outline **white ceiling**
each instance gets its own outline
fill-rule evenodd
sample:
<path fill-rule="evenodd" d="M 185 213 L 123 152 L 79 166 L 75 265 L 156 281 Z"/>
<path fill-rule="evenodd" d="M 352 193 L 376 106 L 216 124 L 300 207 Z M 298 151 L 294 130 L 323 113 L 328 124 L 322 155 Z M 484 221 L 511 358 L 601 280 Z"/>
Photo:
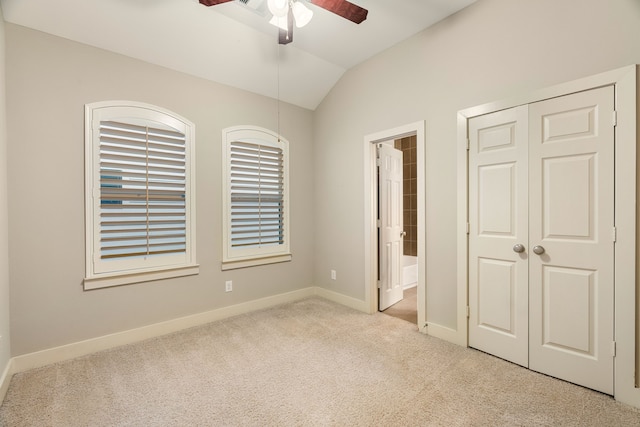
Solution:
<path fill-rule="evenodd" d="M 369 11 L 367 20 L 358 25 L 311 4 L 315 16 L 306 27 L 294 30 L 294 42 L 285 46 L 277 45 L 277 29 L 267 23 L 271 15 L 262 16 L 251 8 L 257 4 L 259 10 L 264 8 L 263 0 L 250 0 L 246 6 L 237 0 L 208 8 L 193 0 L 0 0 L 5 21 L 31 28 L 122 54 L 193 75 L 274 98 L 278 97 L 284 101 L 313 110 L 348 69 L 471 4 L 477 0 L 350 0 Z"/>

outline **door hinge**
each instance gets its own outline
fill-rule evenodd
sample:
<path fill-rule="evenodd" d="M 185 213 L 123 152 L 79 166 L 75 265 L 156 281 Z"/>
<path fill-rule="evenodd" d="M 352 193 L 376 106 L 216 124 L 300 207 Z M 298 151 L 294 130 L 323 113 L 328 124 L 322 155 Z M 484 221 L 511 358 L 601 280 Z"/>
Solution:
<path fill-rule="evenodd" d="M 468 306 L 466 306 L 466 317 L 469 318 L 470 316 L 470 307 Z"/>
<path fill-rule="evenodd" d="M 617 241 L 617 230 L 615 226 L 614 226 L 612 230 L 612 239 L 614 243 Z"/>
<path fill-rule="evenodd" d="M 380 158 L 376 158 L 376 166 L 379 166 L 377 167 L 381 166 L 381 160 Z"/>
<path fill-rule="evenodd" d="M 616 357 L 616 343 L 614 340 L 612 343 L 611 349 L 611 353 L 612 357 Z"/>
<path fill-rule="evenodd" d="M 466 149 L 467 151 L 470 150 L 470 140 L 468 137 L 466 140 Z"/>
<path fill-rule="evenodd" d="M 376 223 L 377 228 L 380 228 L 381 226 L 381 221 L 382 220 L 378 219 L 377 218 Z"/>
<path fill-rule="evenodd" d="M 378 279 L 377 284 L 378 289 L 381 289 L 381 281 L 379 280 Z"/>
<path fill-rule="evenodd" d="M 466 233 L 467 235 L 470 234 L 470 224 L 468 221 L 466 224 Z"/>
<path fill-rule="evenodd" d="M 617 112 L 615 109 L 612 113 L 612 123 L 614 127 L 617 126 Z"/>

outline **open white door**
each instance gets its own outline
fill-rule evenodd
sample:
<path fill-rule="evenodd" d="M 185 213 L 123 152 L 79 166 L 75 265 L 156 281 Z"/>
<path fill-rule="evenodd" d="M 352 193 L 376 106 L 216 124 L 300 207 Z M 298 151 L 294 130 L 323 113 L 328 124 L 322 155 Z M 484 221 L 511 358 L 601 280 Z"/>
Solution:
<path fill-rule="evenodd" d="M 404 235 L 403 224 L 403 156 L 402 151 L 398 150 L 387 144 L 378 143 L 378 151 L 379 173 L 378 177 L 379 199 L 379 310 L 382 311 L 403 299 L 402 271 L 403 239 Z"/>

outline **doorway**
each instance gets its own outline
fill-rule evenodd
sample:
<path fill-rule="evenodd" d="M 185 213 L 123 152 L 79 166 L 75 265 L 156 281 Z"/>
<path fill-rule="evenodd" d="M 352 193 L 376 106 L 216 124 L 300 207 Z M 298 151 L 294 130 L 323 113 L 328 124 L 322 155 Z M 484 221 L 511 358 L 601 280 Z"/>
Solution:
<path fill-rule="evenodd" d="M 415 200 L 415 226 L 412 232 L 410 248 L 415 248 L 415 265 L 414 270 L 416 287 L 413 291 L 408 290 L 408 295 L 415 291 L 415 306 L 417 310 L 416 323 L 420 331 L 426 332 L 425 323 L 426 315 L 425 252 L 425 219 L 424 215 L 425 199 L 424 193 L 425 183 L 425 127 L 424 120 L 366 136 L 364 142 L 365 175 L 364 179 L 365 189 L 365 300 L 369 313 L 379 312 L 379 299 L 378 288 L 379 284 L 378 211 L 379 194 L 378 183 L 377 154 L 377 144 L 390 141 L 389 145 L 407 138 L 415 139 L 415 176 L 414 180 Z"/>
<path fill-rule="evenodd" d="M 417 179 L 416 144 L 417 136 L 413 134 L 396 140 L 378 144 L 378 219 L 380 224 L 378 240 L 379 254 L 379 311 L 390 316 L 405 320 L 417 326 Z M 396 163 L 398 167 L 397 174 L 390 174 L 390 169 Z M 394 188 L 399 192 L 394 194 Z M 387 223 L 395 220 L 394 224 Z"/>

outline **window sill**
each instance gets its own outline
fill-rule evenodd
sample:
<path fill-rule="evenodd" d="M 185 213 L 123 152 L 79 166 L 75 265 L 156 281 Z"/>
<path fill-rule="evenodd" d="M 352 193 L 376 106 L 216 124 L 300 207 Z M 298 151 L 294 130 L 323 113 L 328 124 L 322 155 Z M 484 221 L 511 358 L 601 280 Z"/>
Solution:
<path fill-rule="evenodd" d="M 177 268 L 124 274 L 110 275 L 88 278 L 84 278 L 84 291 L 103 288 L 158 280 L 199 274 L 199 265 L 193 265 Z"/>
<path fill-rule="evenodd" d="M 229 270 L 250 267 L 271 264 L 291 261 L 292 257 L 292 254 L 281 255 L 261 258 L 241 259 L 243 260 L 223 261 L 222 264 L 222 271 Z"/>

